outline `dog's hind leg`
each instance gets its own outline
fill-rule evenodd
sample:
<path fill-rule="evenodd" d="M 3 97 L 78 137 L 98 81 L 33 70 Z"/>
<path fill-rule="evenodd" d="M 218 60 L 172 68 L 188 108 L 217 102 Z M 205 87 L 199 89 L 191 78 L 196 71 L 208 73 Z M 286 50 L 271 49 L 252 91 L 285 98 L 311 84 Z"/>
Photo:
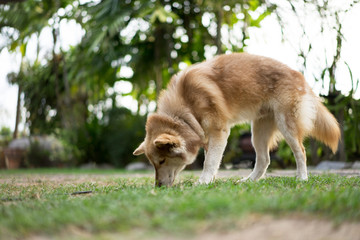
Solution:
<path fill-rule="evenodd" d="M 255 166 L 251 174 L 246 178 L 240 181 L 246 181 L 247 179 L 256 180 L 260 179 L 265 173 L 270 163 L 269 149 L 271 145 L 274 140 L 273 138 L 275 135 L 276 130 L 276 126 L 273 115 L 269 115 L 260 119 L 254 120 L 252 123 L 252 141 L 254 148 L 256 152 L 256 159 Z"/>
<path fill-rule="evenodd" d="M 226 129 L 218 130 L 213 132 L 209 134 L 209 138 L 208 149 L 206 152 L 203 170 L 198 182 L 200 184 L 208 184 L 214 181 L 215 177 L 220 165 L 223 154 L 224 151 L 227 143 L 227 139 L 229 135 L 231 129 L 227 128 Z"/>
<path fill-rule="evenodd" d="M 297 169 L 297 175 L 296 173 L 297 178 L 304 181 L 308 179 L 307 173 L 305 149 L 302 142 L 303 138 L 301 132 L 301 130 L 297 124 L 297 119 L 291 118 L 290 117 L 286 118 L 285 114 L 276 114 L 276 120 L 277 126 L 280 131 L 284 137 L 286 141 L 292 150 L 296 161 Z"/>

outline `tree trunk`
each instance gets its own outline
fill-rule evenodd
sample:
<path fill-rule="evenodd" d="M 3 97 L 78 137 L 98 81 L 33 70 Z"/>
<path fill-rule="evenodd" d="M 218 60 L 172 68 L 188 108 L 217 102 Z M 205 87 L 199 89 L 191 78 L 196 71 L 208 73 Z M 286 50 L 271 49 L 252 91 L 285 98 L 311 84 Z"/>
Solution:
<path fill-rule="evenodd" d="M 311 138 L 309 142 L 310 142 L 311 157 L 311 161 L 313 165 L 317 165 L 320 161 L 320 159 L 317 152 L 318 148 L 318 144 L 315 139 Z"/>
<path fill-rule="evenodd" d="M 155 73 L 156 89 L 156 99 L 157 101 L 160 95 L 160 91 L 161 93 L 163 83 L 162 72 L 161 72 L 162 70 L 160 64 L 156 64 L 155 69 Z"/>
<path fill-rule="evenodd" d="M 191 26 L 191 22 L 194 17 L 195 14 L 193 10 L 194 3 L 193 0 L 189 0 L 191 1 L 188 1 L 188 5 L 189 9 L 187 13 L 184 14 L 184 21 L 183 25 L 186 31 L 186 33 L 188 37 L 187 49 L 186 50 L 189 54 L 190 52 L 190 59 L 193 59 L 192 54 L 193 50 L 193 30 Z"/>
<path fill-rule="evenodd" d="M 217 21 L 217 33 L 215 41 L 216 41 L 217 50 L 217 54 L 221 54 L 223 53 L 222 49 L 221 34 L 221 30 L 223 19 L 223 14 L 222 5 L 220 4 L 219 3 L 216 15 Z"/>
<path fill-rule="evenodd" d="M 344 110 L 345 109 L 341 108 L 338 113 L 336 117 L 339 123 L 341 134 L 341 140 L 339 141 L 338 148 L 338 152 L 336 155 L 336 156 L 339 161 L 343 161 L 346 162 L 347 160 L 347 158 L 345 146 L 344 130 L 343 125 L 344 127 Z"/>
<path fill-rule="evenodd" d="M 63 65 L 63 72 L 62 77 L 64 88 L 64 99 L 61 111 L 62 115 L 62 125 L 67 129 L 71 129 L 75 127 L 77 125 L 73 124 L 77 122 L 74 114 L 74 110 L 71 97 L 69 81 L 68 82 L 67 68 L 65 60 L 65 58 L 64 57 L 62 61 Z"/>
<path fill-rule="evenodd" d="M 20 121 L 21 107 L 21 97 L 22 89 L 20 84 L 18 87 L 18 93 L 17 102 L 16 113 L 15 128 L 13 134 L 13 139 L 16 139 L 18 136 L 18 126 Z"/>
<path fill-rule="evenodd" d="M 61 125 L 63 128 L 67 128 L 66 119 L 65 121 L 64 114 L 65 116 L 64 110 L 63 112 L 64 107 L 62 103 L 62 100 L 60 92 L 59 72 L 60 56 L 61 55 L 57 55 L 55 49 L 57 44 L 57 40 L 59 35 L 59 29 L 54 27 L 52 30 L 53 44 L 52 54 L 53 59 L 52 59 L 54 79 L 55 86 L 56 104 L 57 113 L 60 117 L 61 121 Z"/>
<path fill-rule="evenodd" d="M 157 100 L 159 96 L 162 89 L 163 82 L 162 73 L 162 65 L 161 67 L 162 59 L 162 49 L 166 46 L 163 46 L 164 41 L 163 40 L 164 36 L 164 32 L 161 26 L 157 26 L 155 32 L 155 48 L 154 52 L 155 58 L 155 70 L 154 68 L 155 74 L 156 94 L 156 100 Z"/>

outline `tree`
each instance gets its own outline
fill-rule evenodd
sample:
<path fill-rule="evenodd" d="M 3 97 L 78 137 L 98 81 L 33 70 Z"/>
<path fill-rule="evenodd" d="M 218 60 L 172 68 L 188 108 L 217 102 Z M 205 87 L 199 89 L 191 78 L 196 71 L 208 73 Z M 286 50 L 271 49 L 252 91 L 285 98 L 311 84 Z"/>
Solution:
<path fill-rule="evenodd" d="M 26 49 L 28 40 L 34 35 L 39 36 L 43 29 L 49 26 L 49 19 L 54 18 L 59 8 L 63 8 L 74 1 L 72 0 L 61 0 L 53 1 L 48 0 L 44 1 L 2 1 L 0 7 L 0 33 L 7 38 L 7 42 L 4 46 L 0 46 L 0 52 L 5 46 L 12 52 L 20 51 L 21 55 L 20 71 L 17 77 L 10 75 L 10 82 L 15 84 L 20 81 L 19 76 L 23 76 L 25 57 L 26 59 Z M 22 92 L 22 86 L 19 85 L 17 109 L 16 114 L 16 121 L 15 125 L 14 138 L 18 137 L 17 136 L 20 114 L 20 96 Z M 54 40 L 54 49 L 56 44 Z M 53 24 L 53 29 L 56 29 Z M 36 52 L 39 53 L 39 48 Z M 35 64 L 39 64 L 36 61 Z"/>
<path fill-rule="evenodd" d="M 34 0 L 11 2 L 0 6 L 0 31 L 8 40 L 5 45 L 11 51 L 24 53 L 20 72 L 9 75 L 9 79 L 20 86 L 24 96 L 24 104 L 28 112 L 27 122 L 32 133 L 42 134 L 60 131 L 72 133 L 71 142 L 82 148 L 84 158 L 90 158 L 86 153 L 94 150 L 94 146 L 86 140 L 98 138 L 99 148 L 108 133 L 113 131 L 102 118 L 117 115 L 130 118 L 131 113 L 123 111 L 116 101 L 118 96 L 110 91 L 117 81 L 126 81 L 132 83 L 132 92 L 128 94 L 138 101 L 138 113 L 134 116 L 140 118 L 140 106 L 148 108 L 151 102 L 155 101 L 173 74 L 179 71 L 181 66 L 203 61 L 208 57 L 217 53 L 245 51 L 249 38 L 249 27 L 261 27 L 261 22 L 272 13 L 277 13 L 285 37 L 288 28 L 284 19 L 282 5 L 276 5 L 264 0 L 227 0 L 223 1 L 205 0 L 158 0 L 154 1 L 136 0 L 119 1 L 114 0 L 91 1 L 83 3 L 77 0 L 38 1 Z M 30 62 L 26 57 L 26 45 L 30 38 L 35 36 L 39 42 L 39 36 L 44 29 L 52 29 L 53 47 L 45 59 L 39 59 L 39 53 L 34 62 Z M 80 24 L 85 33 L 80 43 L 66 51 L 59 47 L 59 22 L 72 19 Z M 327 100 L 331 105 L 340 106 L 339 103 L 350 107 L 344 108 L 344 122 L 354 128 L 354 116 L 358 114 L 357 103 L 350 97 L 343 98 L 339 95 L 334 98 L 334 104 Z M 297 15 L 297 4 L 311 5 L 319 11 L 319 16 L 328 18 L 336 16 L 330 10 L 327 1 L 322 5 L 315 1 L 298 1 L 287 1 L 291 13 Z M 320 81 L 331 80 L 331 92 L 336 93 L 334 84 L 341 48 L 338 55 L 334 54 L 334 58 L 324 67 L 325 71 L 317 76 Z M 299 56 L 304 59 L 304 67 L 306 67 L 309 52 L 313 49 L 312 44 L 307 40 L 306 28 L 302 37 L 310 44 L 299 47 Z M 337 44 L 341 46 L 342 36 L 341 25 L 337 24 L 339 37 Z M 131 74 L 125 76 L 121 74 L 124 69 L 131 69 Z M 105 105 L 109 101 L 113 102 L 111 106 Z M 92 158 L 101 156 L 94 153 Z M 326 29 L 324 21 L 321 29 Z M 342 16 L 339 12 L 339 23 Z M 117 142 L 121 139 L 114 136 Z M 356 150 L 360 145 L 355 143 Z"/>
<path fill-rule="evenodd" d="M 223 47 L 221 41 L 221 29 L 224 24 L 228 25 L 229 32 L 236 22 L 243 21 L 237 16 L 241 13 L 245 14 L 243 33 L 247 33 L 245 28 L 253 26 L 260 27 L 259 23 L 272 11 L 273 6 L 268 7 L 264 1 L 225 1 L 221 3 L 214 1 L 199 1 L 195 0 L 177 1 L 126 1 L 104 0 L 95 5 L 89 3 L 82 6 L 90 18 L 87 24 L 87 33 L 84 39 L 85 48 L 92 54 L 96 52 L 104 52 L 107 58 L 121 66 L 129 66 L 135 71 L 131 79 L 123 79 L 131 82 L 134 86 L 133 96 L 138 100 L 145 99 L 154 100 L 169 80 L 172 74 L 179 70 L 178 66 L 181 61 L 188 64 L 205 60 L 205 46 L 217 46 L 218 51 L 223 52 Z M 247 36 L 243 36 L 242 42 L 231 41 L 233 51 L 244 49 Z M 215 34 L 208 30 L 209 26 L 201 23 L 204 17 L 208 18 L 208 21 L 217 23 L 217 29 Z M 253 19 L 249 13 L 260 8 L 264 9 L 257 18 Z M 155 93 L 148 94 L 149 86 L 153 82 L 155 86 Z"/>
<path fill-rule="evenodd" d="M 107 94 L 107 89 L 112 87 L 116 81 L 123 80 L 131 82 L 133 86 L 132 96 L 137 99 L 140 105 L 146 105 L 155 100 L 172 75 L 179 70 L 179 63 L 191 64 L 205 59 L 206 47 L 216 46 L 221 53 L 230 47 L 233 52 L 245 48 L 246 35 L 239 41 L 229 41 L 224 44 L 221 34 L 224 25 L 229 32 L 238 21 L 244 21 L 243 34 L 249 26 L 259 26 L 259 23 L 269 12 L 264 1 L 226 1 L 221 4 L 214 1 L 201 1 L 197 0 L 173 1 L 164 0 L 152 1 L 128 1 L 106 0 L 81 4 L 75 0 L 41 1 L 30 0 L 2 6 L 0 13 L 1 32 L 8 37 L 7 47 L 12 51 L 24 50 L 21 72 L 9 75 L 11 82 L 18 84 L 24 95 L 24 104 L 28 112 L 26 120 L 32 134 L 52 133 L 56 128 L 74 132 L 83 132 L 85 137 L 92 137 L 93 126 L 106 126 L 101 121 L 96 125 L 97 114 L 108 110 L 99 107 L 97 112 L 89 112 L 88 106 L 101 106 L 103 101 L 110 97 L 115 101 L 116 98 Z M 38 59 L 32 63 L 26 60 L 25 50 L 28 39 L 34 35 L 38 37 L 45 27 L 52 30 L 53 46 L 51 53 L 45 62 Z M 66 52 L 57 49 L 59 33 L 58 25 L 62 19 L 75 19 L 86 32 L 80 44 Z M 123 67 L 130 67 L 135 74 L 126 78 L 118 75 Z M 265 7 L 258 19 L 252 19 L 249 12 L 254 11 L 261 6 Z M 215 33 L 210 30 L 208 25 L 201 23 L 205 17 L 212 24 L 217 24 Z M 65 14 L 59 15 L 58 10 L 67 6 L 72 6 Z M 79 143 L 79 136 L 74 136 L 71 141 Z M 243 13 L 246 17 L 245 21 L 239 18 L 239 13 Z M 94 121 L 94 125 L 88 125 L 89 121 Z"/>

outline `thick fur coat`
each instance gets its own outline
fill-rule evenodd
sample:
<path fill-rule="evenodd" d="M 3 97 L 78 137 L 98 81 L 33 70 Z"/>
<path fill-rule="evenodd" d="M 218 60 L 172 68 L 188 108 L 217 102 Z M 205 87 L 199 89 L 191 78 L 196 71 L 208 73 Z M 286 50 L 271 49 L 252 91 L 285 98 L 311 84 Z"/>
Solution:
<path fill-rule="evenodd" d="M 156 185 L 172 185 L 177 174 L 187 165 L 193 162 L 200 147 L 204 148 L 206 153 L 204 167 L 199 183 L 209 183 L 214 180 L 217 171 L 220 165 L 231 127 L 238 123 L 251 122 L 252 130 L 252 142 L 256 152 L 256 163 L 253 171 L 247 179 L 257 180 L 263 176 L 270 162 L 269 150 L 277 145 L 278 140 L 284 138 L 291 148 L 295 156 L 297 167 L 297 177 L 302 180 L 307 180 L 306 159 L 305 150 L 302 143 L 305 137 L 311 136 L 325 143 L 335 152 L 337 149 L 340 133 L 337 121 L 313 92 L 305 80 L 302 74 L 273 59 L 244 53 L 238 53 L 227 55 L 220 55 L 211 60 L 194 65 L 173 76 L 166 90 L 162 92 L 159 98 L 157 112 L 149 116 L 146 125 L 146 139 L 133 153 L 137 155 L 145 153 L 149 160 L 156 169 Z"/>

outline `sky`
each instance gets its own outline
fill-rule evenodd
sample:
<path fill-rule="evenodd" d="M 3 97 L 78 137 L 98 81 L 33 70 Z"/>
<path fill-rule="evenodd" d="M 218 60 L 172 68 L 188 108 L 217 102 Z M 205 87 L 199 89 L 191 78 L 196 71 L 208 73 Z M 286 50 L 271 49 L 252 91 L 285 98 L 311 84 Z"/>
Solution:
<path fill-rule="evenodd" d="M 298 29 L 298 22 L 294 19 L 289 19 L 287 23 L 289 31 L 284 32 L 288 41 L 283 41 L 280 27 L 276 18 L 274 15 L 269 15 L 261 24 L 261 28 L 252 28 L 249 30 L 250 38 L 246 51 L 250 53 L 271 57 L 276 59 L 284 63 L 297 70 L 302 70 L 302 64 L 299 60 L 296 49 L 307 39 L 301 39 L 301 33 Z M 348 64 L 351 70 L 355 80 L 360 78 L 360 33 L 358 25 L 360 21 L 360 4 L 342 17 L 342 22 L 345 39 L 343 43 L 343 48 L 341 62 L 338 67 L 337 76 L 338 81 L 337 86 L 344 94 L 348 93 L 351 88 L 351 84 L 349 72 L 344 62 Z M 334 30 L 330 29 L 321 37 L 316 29 L 317 24 L 315 19 L 305 11 L 302 18 L 304 26 L 308 28 L 310 37 L 315 39 L 308 67 L 304 72 L 306 79 L 317 95 L 325 92 L 328 86 L 322 86 L 322 82 L 316 82 L 314 78 L 327 60 L 328 62 L 334 50 L 334 43 L 335 39 Z M 0 128 L 4 126 L 14 129 L 18 87 L 9 84 L 6 77 L 8 73 L 19 70 L 20 56 L 9 53 L 5 48 L 0 54 Z M 60 25 L 60 46 L 64 51 L 72 45 L 79 43 L 84 32 L 75 22 L 62 21 Z M 50 30 L 44 30 L 40 37 L 41 47 L 40 57 L 46 55 L 48 50 L 52 47 L 51 33 Z M 128 97 L 119 97 L 119 102 L 123 105 L 129 108 L 133 108 L 137 106 L 136 101 Z M 30 39 L 27 52 L 27 58 L 34 61 L 35 52 L 35 41 Z M 119 82 L 114 88 L 109 90 L 118 92 L 131 90 L 131 84 Z M 360 91 L 357 91 L 355 97 L 360 99 Z M 20 130 L 24 130 L 24 122 L 20 126 Z M 22 119 L 26 118 L 23 112 Z M 126 72 L 122 74 L 130 74 Z"/>

